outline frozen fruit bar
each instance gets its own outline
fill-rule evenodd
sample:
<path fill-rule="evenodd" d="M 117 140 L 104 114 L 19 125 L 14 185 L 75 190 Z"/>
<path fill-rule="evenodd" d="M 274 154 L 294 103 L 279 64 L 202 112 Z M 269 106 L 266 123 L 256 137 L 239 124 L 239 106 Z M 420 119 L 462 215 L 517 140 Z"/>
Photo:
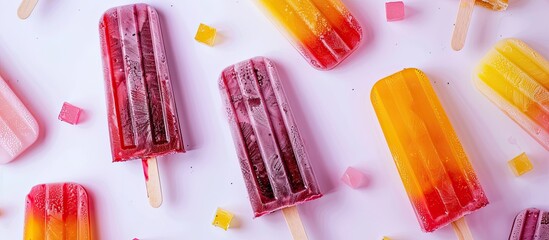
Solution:
<path fill-rule="evenodd" d="M 549 62 L 533 49 L 523 42 L 517 39 L 504 39 L 496 44 L 481 61 L 476 71 L 475 83 L 478 89 L 549 151 Z"/>
<path fill-rule="evenodd" d="M 120 161 L 149 158 L 184 151 L 181 137 L 179 124 L 162 36 L 158 14 L 155 9 L 145 4 L 136 4 L 113 8 L 107 11 L 103 16 L 100 22 L 101 47 L 103 59 L 108 117 L 113 160 Z"/>
<path fill-rule="evenodd" d="M 26 211 L 25 215 L 24 240 L 91 240 L 91 234 L 90 221 L 91 221 L 87 194 L 84 188 L 80 185 L 73 183 L 58 183 L 54 184 L 41 184 L 32 188 L 26 199 Z"/>
<path fill-rule="evenodd" d="M 540 210 L 535 208 L 529 208 L 519 213 L 515 218 L 509 238 L 509 240 L 544 240 L 549 239 L 549 212 Z"/>
<path fill-rule="evenodd" d="M 405 188 L 414 209 L 422 230 L 430 232 L 453 222 L 474 211 L 487 205 L 488 201 L 485 194 L 454 130 L 428 79 L 423 72 L 417 69 L 406 69 L 379 81 L 374 85 L 371 95 L 371 100 Z"/>
<path fill-rule="evenodd" d="M 0 163 L 7 163 L 13 160 L 28 148 L 37 140 L 39 132 L 39 127 L 37 121 L 5 82 L 0 75 Z"/>
<path fill-rule="evenodd" d="M 253 0 L 273 18 L 271 18 L 287 36 L 287 37 L 294 46 L 306 59 L 313 67 L 323 70 L 328 70 L 334 68 L 358 48 L 362 38 L 362 30 L 361 26 L 355 18 L 340 0 Z"/>
<path fill-rule="evenodd" d="M 256 217 L 284 208 L 321 197 L 321 194 L 295 121 L 287 101 L 274 64 L 266 58 L 257 57 L 252 59 L 238 63 L 227 68 L 223 71 L 219 82 L 221 94 L 224 101 L 236 149 L 252 206 Z"/>

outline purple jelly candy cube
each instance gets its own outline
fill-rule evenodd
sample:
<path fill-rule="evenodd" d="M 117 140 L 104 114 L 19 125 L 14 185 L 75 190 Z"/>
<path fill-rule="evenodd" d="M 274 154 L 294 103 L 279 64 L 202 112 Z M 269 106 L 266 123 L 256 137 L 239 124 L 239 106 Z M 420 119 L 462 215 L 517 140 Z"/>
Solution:
<path fill-rule="evenodd" d="M 360 171 L 352 167 L 348 167 L 341 179 L 341 180 L 352 188 L 358 188 L 362 186 L 365 182 L 366 178 L 364 174 Z"/>
<path fill-rule="evenodd" d="M 396 21 L 404 19 L 405 15 L 405 7 L 403 2 L 402 1 L 399 1 L 395 2 L 388 2 L 384 5 L 386 5 L 386 13 L 387 21 Z"/>
<path fill-rule="evenodd" d="M 81 111 L 83 110 L 66 102 L 64 102 L 60 113 L 58 117 L 59 120 L 66 122 L 73 125 L 77 124 L 80 116 Z"/>

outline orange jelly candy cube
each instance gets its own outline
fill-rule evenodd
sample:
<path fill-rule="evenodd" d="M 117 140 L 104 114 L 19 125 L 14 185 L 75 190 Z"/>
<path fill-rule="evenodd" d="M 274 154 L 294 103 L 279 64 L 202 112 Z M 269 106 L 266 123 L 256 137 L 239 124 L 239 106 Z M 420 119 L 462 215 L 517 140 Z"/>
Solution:
<path fill-rule="evenodd" d="M 520 176 L 532 170 L 533 166 L 531 162 L 525 153 L 523 153 L 508 162 L 509 165 L 512 170 L 516 176 Z"/>

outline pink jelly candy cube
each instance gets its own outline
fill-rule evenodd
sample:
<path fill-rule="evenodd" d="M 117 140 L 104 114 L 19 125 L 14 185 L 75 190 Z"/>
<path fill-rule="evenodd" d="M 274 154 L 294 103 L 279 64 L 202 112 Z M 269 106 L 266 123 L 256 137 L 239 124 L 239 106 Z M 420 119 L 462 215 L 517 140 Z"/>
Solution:
<path fill-rule="evenodd" d="M 77 124 L 80 116 L 81 111 L 83 110 L 66 102 L 64 102 L 60 113 L 58 117 L 59 120 L 66 122 L 73 125 Z"/>
<path fill-rule="evenodd" d="M 388 2 L 384 5 L 386 5 L 386 13 L 387 21 L 396 21 L 404 19 L 405 15 L 405 9 L 404 4 L 401 0 L 396 2 Z"/>
<path fill-rule="evenodd" d="M 341 180 L 352 188 L 358 188 L 362 186 L 365 182 L 366 178 L 364 174 L 360 171 L 352 167 L 348 167 L 341 179 Z"/>

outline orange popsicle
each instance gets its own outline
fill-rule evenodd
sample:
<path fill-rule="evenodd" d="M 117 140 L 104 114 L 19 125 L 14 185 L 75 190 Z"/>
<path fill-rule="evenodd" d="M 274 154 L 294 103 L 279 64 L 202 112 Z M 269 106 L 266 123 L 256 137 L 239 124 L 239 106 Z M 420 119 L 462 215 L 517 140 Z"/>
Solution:
<path fill-rule="evenodd" d="M 381 80 L 374 85 L 371 95 L 371 100 L 405 188 L 414 209 L 422 230 L 430 232 L 453 222 L 474 211 L 487 205 L 488 201 L 472 167 L 450 122 L 427 77 L 419 69 L 406 69 Z"/>

